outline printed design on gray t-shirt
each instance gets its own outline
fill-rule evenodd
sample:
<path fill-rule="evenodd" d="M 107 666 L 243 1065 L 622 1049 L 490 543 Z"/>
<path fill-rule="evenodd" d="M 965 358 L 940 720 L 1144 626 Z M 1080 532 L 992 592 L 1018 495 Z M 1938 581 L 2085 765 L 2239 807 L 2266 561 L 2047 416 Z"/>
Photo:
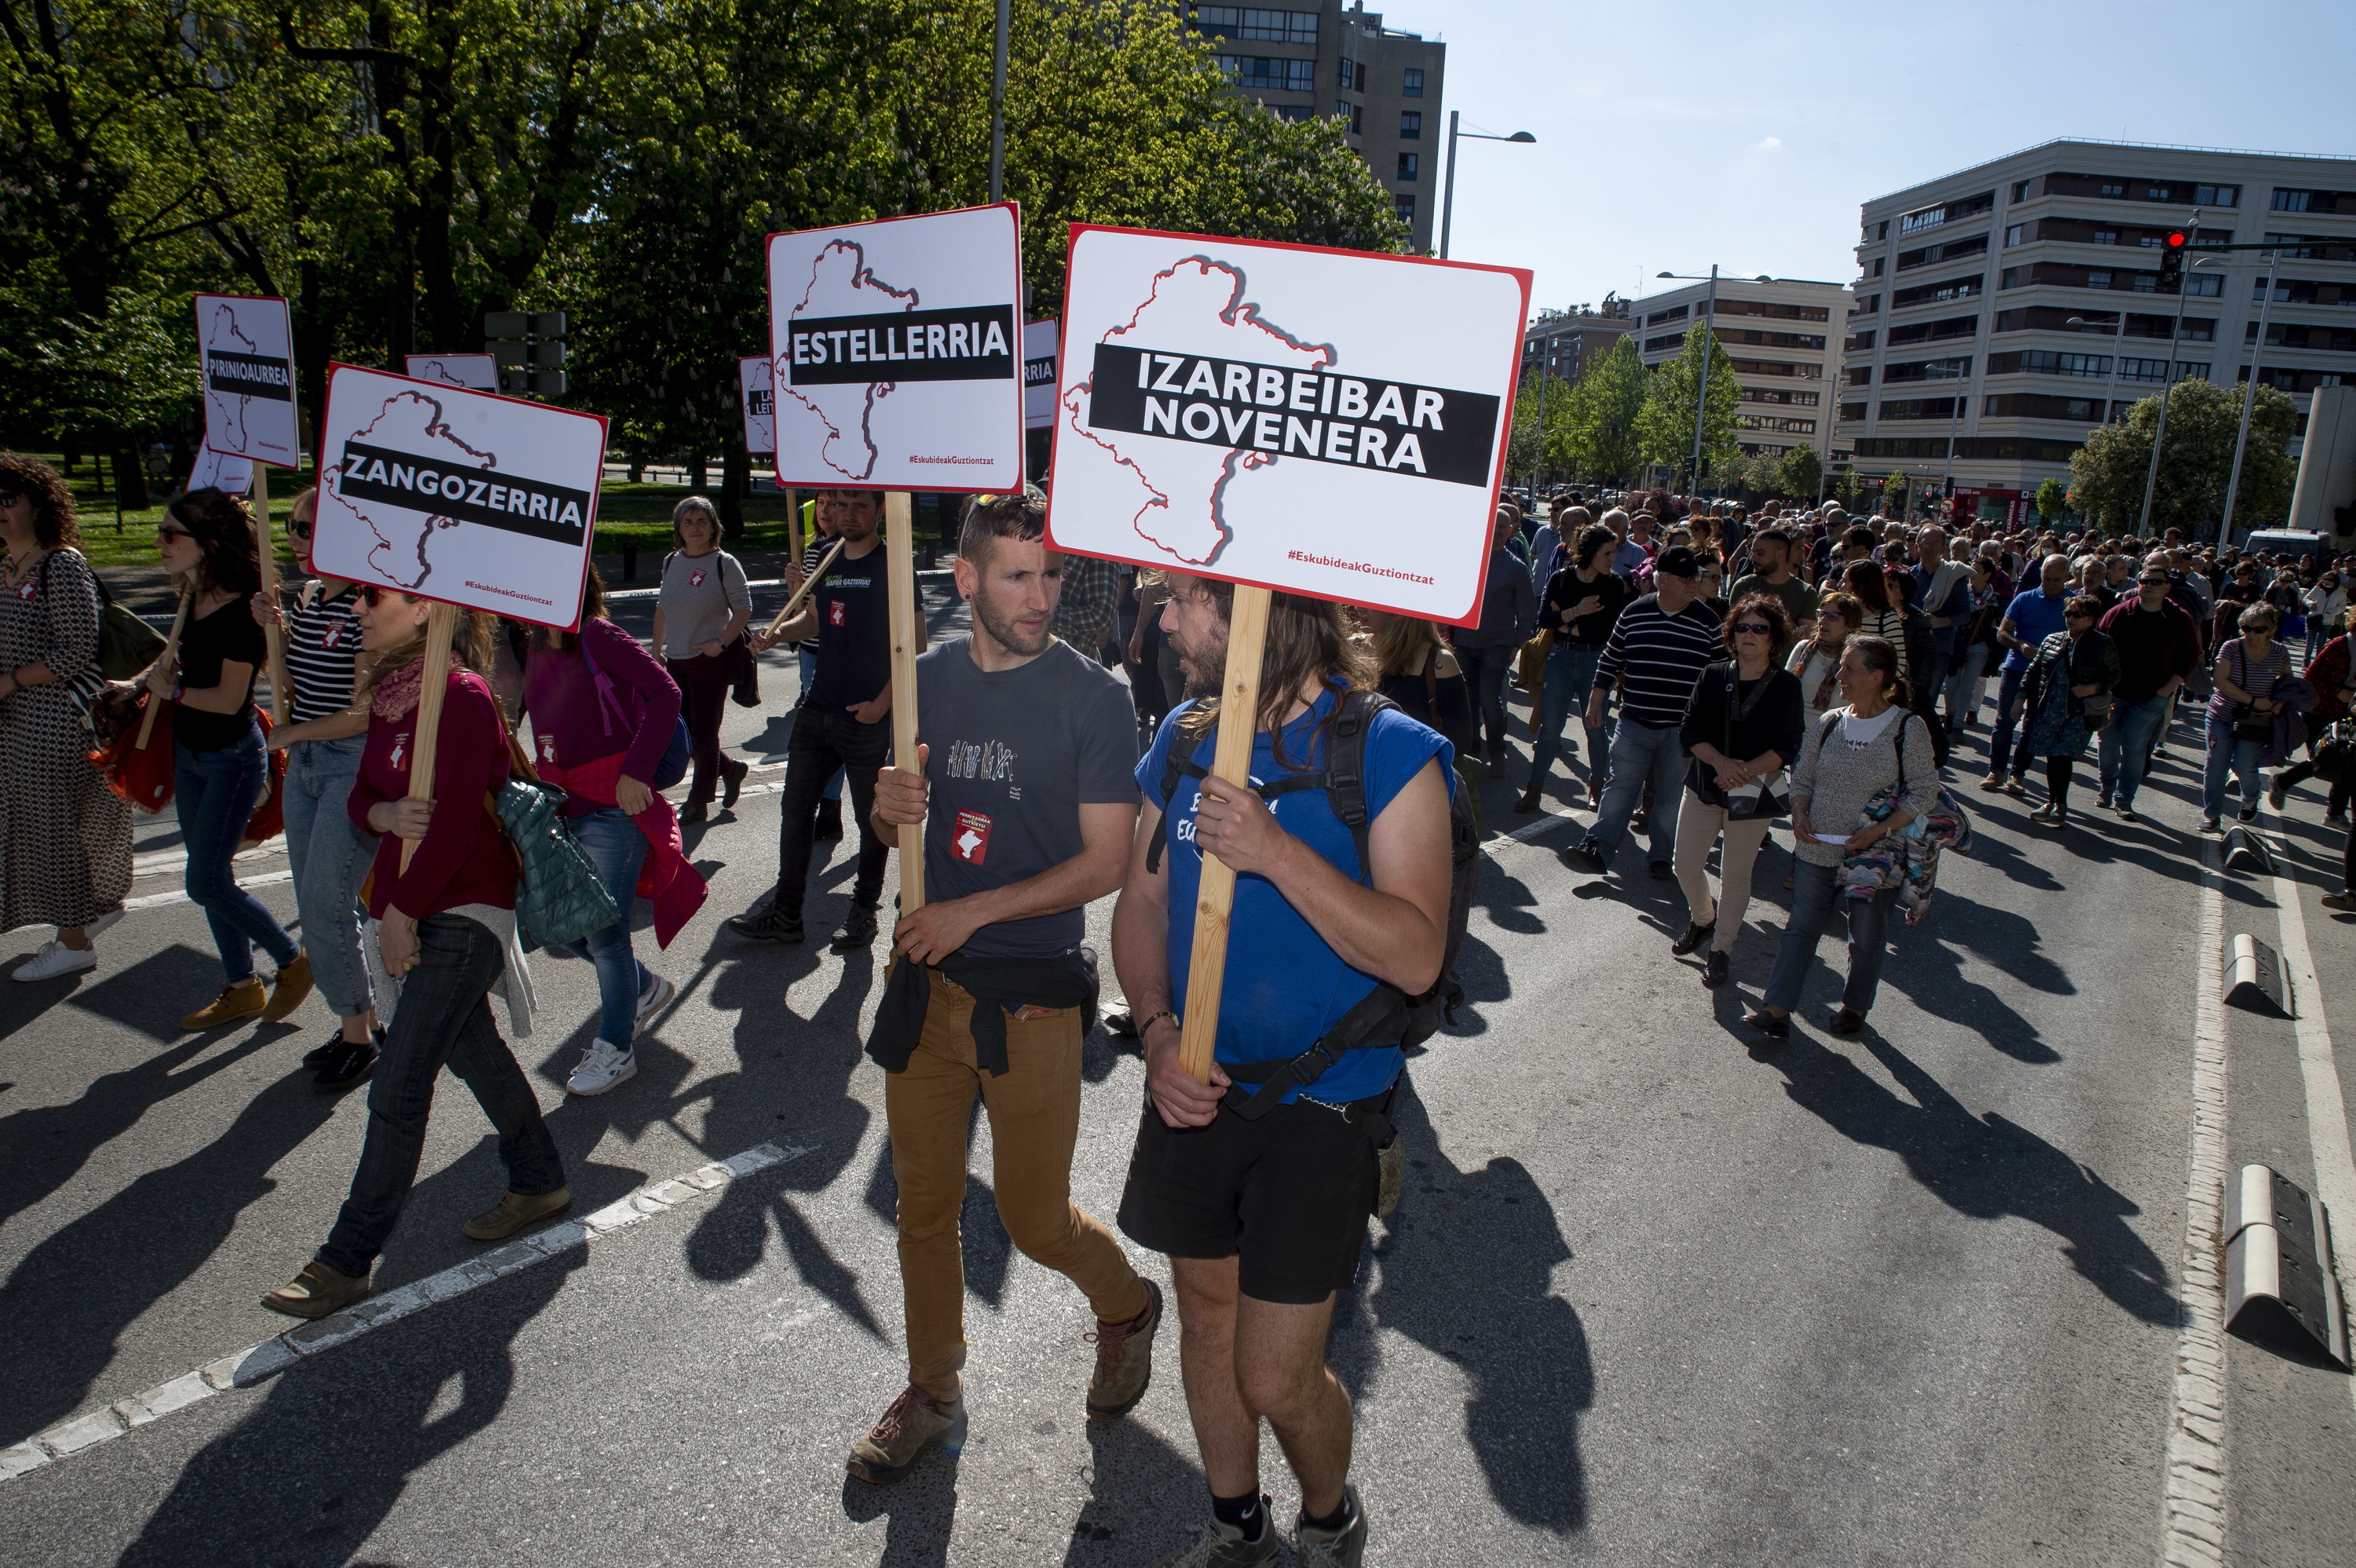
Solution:
<path fill-rule="evenodd" d="M 949 777 L 970 780 L 977 779 L 1011 784 L 1014 782 L 1013 765 L 1015 753 L 1012 747 L 996 740 L 976 742 L 958 740 L 950 742 L 946 752 L 945 765 Z"/>

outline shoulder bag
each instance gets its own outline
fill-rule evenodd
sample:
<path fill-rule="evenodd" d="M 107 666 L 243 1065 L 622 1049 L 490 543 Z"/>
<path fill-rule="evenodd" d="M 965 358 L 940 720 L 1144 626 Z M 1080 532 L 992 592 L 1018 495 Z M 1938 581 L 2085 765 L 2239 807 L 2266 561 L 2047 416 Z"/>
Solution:
<path fill-rule="evenodd" d="M 166 638 L 132 611 L 115 603 L 102 576 L 93 567 L 91 574 L 101 603 L 97 667 L 110 680 L 128 680 L 141 674 L 166 645 Z"/>
<path fill-rule="evenodd" d="M 1787 776 L 1785 769 L 1780 767 L 1769 774 L 1725 791 L 1728 817 L 1739 820 L 1782 816 L 1788 809 L 1788 799 L 1783 793 Z M 1740 687 L 1738 667 L 1731 660 L 1727 665 L 1727 684 L 1723 753 L 1730 759 L 1734 758 L 1733 733 L 1737 720 L 1747 720 L 1765 696 L 1775 672 L 1772 666 L 1761 678 L 1750 699 L 1737 710 L 1736 700 Z"/>
<path fill-rule="evenodd" d="M 2232 716 L 2232 734 L 2238 741 L 2266 742 L 2274 738 L 2274 717 L 2270 714 L 2257 712 L 2249 702 L 2233 705 Z M 2246 692 L 2250 691 L 2246 653 L 2237 641 L 2234 647 L 2237 678 L 2235 683 Z"/>
<path fill-rule="evenodd" d="M 509 732 L 510 777 L 498 791 L 486 794 L 485 806 L 514 856 L 519 878 L 515 909 L 519 944 L 525 952 L 569 942 L 613 925 L 619 917 L 617 908 L 590 857 L 570 832 L 563 811 L 565 791 L 541 781 L 512 731 Z"/>

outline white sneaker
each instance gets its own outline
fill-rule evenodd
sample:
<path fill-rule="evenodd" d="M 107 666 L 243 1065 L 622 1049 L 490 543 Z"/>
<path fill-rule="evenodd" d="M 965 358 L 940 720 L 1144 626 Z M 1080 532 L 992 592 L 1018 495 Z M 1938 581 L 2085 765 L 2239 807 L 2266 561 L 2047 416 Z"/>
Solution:
<path fill-rule="evenodd" d="M 568 1092 L 576 1095 L 594 1096 L 603 1094 L 637 1073 L 634 1050 L 618 1050 L 602 1039 L 594 1041 L 567 1082 Z"/>
<path fill-rule="evenodd" d="M 677 996 L 677 987 L 673 982 L 659 975 L 653 975 L 651 985 L 643 988 L 636 1008 L 634 1034 L 642 1034 L 658 1013 Z"/>
<path fill-rule="evenodd" d="M 84 928 L 86 937 L 92 938 L 111 928 L 123 919 L 126 912 L 123 906 L 119 905 L 87 924 Z"/>
<path fill-rule="evenodd" d="M 44 945 L 33 958 L 14 970 L 14 977 L 20 982 L 43 981 L 96 968 L 97 961 L 94 947 L 76 949 L 59 940 L 52 940 Z"/>

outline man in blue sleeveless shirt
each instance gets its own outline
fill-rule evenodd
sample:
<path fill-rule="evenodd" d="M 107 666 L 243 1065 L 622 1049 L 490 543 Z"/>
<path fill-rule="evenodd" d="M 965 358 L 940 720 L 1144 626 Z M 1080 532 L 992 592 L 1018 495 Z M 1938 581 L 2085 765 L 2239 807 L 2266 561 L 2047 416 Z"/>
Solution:
<path fill-rule="evenodd" d="M 1379 1181 L 1370 1119 L 1384 1124 L 1403 1060 L 1398 1029 L 1381 1029 L 1341 1051 L 1322 1075 L 1254 1105 L 1250 1088 L 1323 1039 L 1381 984 L 1414 997 L 1432 987 L 1441 969 L 1450 896 L 1451 749 L 1439 735 L 1392 709 L 1376 713 L 1365 734 L 1366 866 L 1323 787 L 1261 795 L 1286 776 L 1323 771 L 1343 692 L 1373 684 L 1373 670 L 1333 603 L 1279 593 L 1270 610 L 1249 789 L 1190 774 L 1166 789 L 1172 747 L 1207 772 L 1216 728 L 1201 698 L 1218 691 L 1225 669 L 1231 585 L 1174 575 L 1163 624 L 1196 699 L 1170 714 L 1137 773 L 1147 797 L 1112 933 L 1118 976 L 1141 1026 L 1148 1093 L 1119 1221 L 1132 1242 L 1172 1256 L 1185 1392 L 1215 1508 L 1212 1528 L 1181 1562 L 1204 1567 L 1277 1562 L 1278 1541 L 1259 1490 L 1258 1419 L 1268 1418 L 1301 1487 L 1298 1552 L 1303 1563 L 1356 1564 L 1364 1552 L 1366 1521 L 1348 1477 L 1351 1403 L 1323 1362 L 1334 1292 L 1353 1281 Z M 1179 1066 L 1197 889 L 1206 850 L 1237 871 L 1211 1082 L 1201 1084 Z"/>

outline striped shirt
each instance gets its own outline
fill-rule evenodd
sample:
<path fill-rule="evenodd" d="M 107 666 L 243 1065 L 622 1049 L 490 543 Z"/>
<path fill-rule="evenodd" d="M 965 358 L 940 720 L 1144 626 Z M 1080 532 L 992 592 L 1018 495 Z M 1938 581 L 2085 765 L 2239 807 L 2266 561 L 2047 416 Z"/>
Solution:
<path fill-rule="evenodd" d="M 1598 678 L 1605 689 L 1617 683 L 1622 694 L 1622 717 L 1655 729 L 1681 726 L 1701 672 L 1709 664 L 1725 658 L 1721 615 L 1713 613 L 1707 601 L 1697 599 L 1674 616 L 1663 613 L 1656 594 L 1647 594 L 1628 604 L 1615 623 L 1598 668 Z"/>
<path fill-rule="evenodd" d="M 284 655 L 293 689 L 292 716 L 297 723 L 325 718 L 352 707 L 356 661 L 359 649 L 359 613 L 362 597 L 356 584 L 329 600 L 311 595 L 290 614 Z"/>

